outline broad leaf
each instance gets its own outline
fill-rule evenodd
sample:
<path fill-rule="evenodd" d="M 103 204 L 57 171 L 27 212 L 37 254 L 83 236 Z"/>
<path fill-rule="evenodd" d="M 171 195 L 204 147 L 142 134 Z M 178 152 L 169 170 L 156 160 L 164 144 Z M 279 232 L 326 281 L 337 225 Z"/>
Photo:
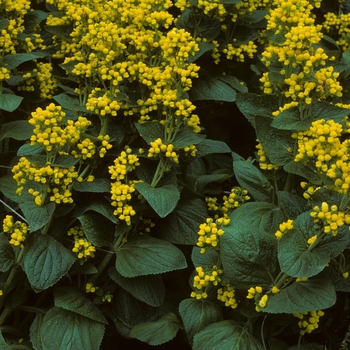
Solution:
<path fill-rule="evenodd" d="M 15 257 L 15 253 L 13 247 L 9 242 L 8 236 L 7 238 L 4 233 L 0 232 L 0 270 L 1 272 L 5 272 L 9 270 L 16 262 Z"/>
<path fill-rule="evenodd" d="M 109 182 L 111 181 L 106 178 L 97 178 L 93 180 L 95 181 L 89 182 L 85 181 L 81 182 L 75 182 L 73 186 L 73 189 L 79 192 L 93 192 L 97 193 L 110 192 L 111 188 L 111 183 Z"/>
<path fill-rule="evenodd" d="M 96 200 L 98 201 L 91 201 L 90 203 L 75 208 L 73 215 L 74 217 L 78 217 L 83 215 L 84 214 L 89 211 L 93 211 L 99 213 L 112 222 L 116 224 L 120 221 L 118 219 L 113 213 L 114 211 L 112 206 L 107 202 L 105 202 L 101 200 Z M 55 215 L 57 215 L 56 212 Z"/>
<path fill-rule="evenodd" d="M 0 110 L 4 110 L 8 112 L 12 112 L 18 108 L 21 103 L 23 99 L 24 98 L 13 94 L 0 94 Z"/>
<path fill-rule="evenodd" d="M 183 322 L 189 342 L 192 344 L 193 338 L 196 334 L 207 326 L 213 323 L 221 321 L 223 319 L 221 307 L 211 301 L 207 300 L 199 300 L 191 298 L 182 300 L 179 306 L 179 312 Z"/>
<path fill-rule="evenodd" d="M 154 238 L 145 236 L 141 236 L 140 238 L 133 239 L 116 249 L 116 269 L 123 277 L 133 277 L 165 273 L 170 271 L 182 269 L 187 267 L 186 259 L 180 250 L 169 242 Z"/>
<path fill-rule="evenodd" d="M 155 212 L 162 218 L 166 217 L 169 213 L 173 211 L 180 197 L 180 193 L 175 185 L 167 185 L 160 187 L 153 187 L 149 184 L 144 182 L 139 182 L 135 184 L 136 190 L 144 197 Z"/>
<path fill-rule="evenodd" d="M 286 214 L 290 219 L 295 219 L 296 217 L 309 209 L 308 204 L 306 200 L 296 195 L 283 191 L 277 191 L 277 195 L 279 203 L 279 205 L 281 208 Z"/>
<path fill-rule="evenodd" d="M 72 350 L 80 349 L 89 350 L 94 350 L 99 349 L 103 338 L 105 327 L 103 323 L 97 322 L 73 312 L 58 307 L 54 307 L 45 314 L 40 331 L 42 342 L 43 350 L 55 350 L 59 349 Z"/>
<path fill-rule="evenodd" d="M 244 349 L 255 350 L 263 350 L 264 348 L 256 338 L 248 332 L 247 328 L 242 328 L 239 324 L 232 320 L 228 320 L 219 322 L 210 325 L 194 336 L 193 346 L 193 350 L 201 350 L 205 349 L 218 350 L 240 350 Z"/>
<path fill-rule="evenodd" d="M 162 318 L 156 321 L 143 323 L 138 324 L 132 328 L 129 334 L 130 338 L 134 338 L 147 343 L 150 345 L 155 346 L 163 344 L 173 339 L 176 335 L 181 326 L 177 316 L 173 313 L 170 312 Z"/>
<path fill-rule="evenodd" d="M 165 288 L 162 279 L 160 275 L 155 275 L 141 276 L 130 278 L 126 278 L 121 275 L 116 271 L 115 267 L 112 266 L 108 271 L 110 278 L 118 284 L 137 299 L 151 306 L 155 307 L 159 306 L 163 303 L 165 294 Z"/>
<path fill-rule="evenodd" d="M 331 103 L 324 101 L 317 101 L 313 106 L 311 114 L 314 120 L 318 120 L 323 119 L 328 120 L 332 120 L 336 122 L 343 122 L 345 117 L 350 113 L 350 109 L 339 107 Z"/>
<path fill-rule="evenodd" d="M 30 340 L 33 345 L 34 350 L 43 350 L 41 336 L 40 331 L 44 317 L 44 314 L 40 313 L 37 313 L 30 327 Z"/>
<path fill-rule="evenodd" d="M 32 134 L 33 130 L 33 126 L 30 124 L 25 120 L 19 120 L 7 123 L 6 123 L 1 126 L 0 136 L 0 140 L 3 140 L 5 138 L 12 138 L 18 140 L 25 140 L 29 139 Z"/>
<path fill-rule="evenodd" d="M 271 123 L 271 127 L 282 130 L 305 130 L 310 127 L 313 120 L 311 116 L 309 116 L 305 119 L 301 119 L 300 113 L 299 111 L 299 107 L 293 107 L 288 109 L 281 112 Z M 258 124 L 257 127 L 258 129 Z"/>
<path fill-rule="evenodd" d="M 146 122 L 142 124 L 136 123 L 135 124 L 136 128 L 142 138 L 149 144 L 149 143 L 154 141 L 159 138 L 164 139 L 165 132 L 164 127 L 164 126 L 157 122 Z"/>
<path fill-rule="evenodd" d="M 222 153 L 229 153 L 232 151 L 231 150 L 227 144 L 221 141 L 208 139 L 206 139 L 196 146 L 197 150 L 197 154 L 195 154 L 199 157 L 203 157 L 209 154 Z"/>
<path fill-rule="evenodd" d="M 25 248 L 23 262 L 23 268 L 33 289 L 38 291 L 47 289 L 60 280 L 69 270 L 76 259 L 73 253 L 49 235 L 31 233 L 25 244 Z"/>
<path fill-rule="evenodd" d="M 11 70 L 17 67 L 21 64 L 28 61 L 42 57 L 46 57 L 46 53 L 42 52 L 32 52 L 30 53 L 20 53 L 7 55 L 3 57 L 2 61 L 2 65 L 8 69 Z"/>
<path fill-rule="evenodd" d="M 51 202 L 45 205 L 41 206 L 36 205 L 34 202 L 26 202 L 19 205 L 29 225 L 32 232 L 39 230 L 47 224 L 51 218 L 54 212 L 56 207 L 55 203 Z"/>

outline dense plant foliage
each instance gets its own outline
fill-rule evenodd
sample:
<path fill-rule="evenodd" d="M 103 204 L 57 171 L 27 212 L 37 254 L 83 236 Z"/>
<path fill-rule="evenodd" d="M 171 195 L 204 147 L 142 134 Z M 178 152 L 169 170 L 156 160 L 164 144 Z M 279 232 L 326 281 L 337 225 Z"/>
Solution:
<path fill-rule="evenodd" d="M 194 349 L 339 349 L 349 327 L 350 255 L 350 119 L 350 1 L 323 0 L 76 0 L 1 0 L 0 5 L 0 132 L 1 174 L 0 182 L 2 231 L 0 237 L 0 349 L 81 349 L 88 350 L 148 346 L 181 346 Z"/>

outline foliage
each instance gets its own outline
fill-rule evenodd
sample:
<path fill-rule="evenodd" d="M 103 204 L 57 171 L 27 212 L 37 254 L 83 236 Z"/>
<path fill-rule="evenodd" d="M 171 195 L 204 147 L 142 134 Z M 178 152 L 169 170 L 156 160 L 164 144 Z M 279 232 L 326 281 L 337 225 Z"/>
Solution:
<path fill-rule="evenodd" d="M 1 176 L 0 181 L 2 231 L 0 235 L 0 343 L 2 349 L 109 349 L 117 343 L 122 347 L 179 346 L 196 349 L 309 349 L 339 348 L 349 325 L 350 221 L 350 148 L 349 144 L 350 80 L 349 1 L 311 0 L 113 0 L 109 1 L 25 0 L 5 0 L 0 3 L 0 129 Z"/>

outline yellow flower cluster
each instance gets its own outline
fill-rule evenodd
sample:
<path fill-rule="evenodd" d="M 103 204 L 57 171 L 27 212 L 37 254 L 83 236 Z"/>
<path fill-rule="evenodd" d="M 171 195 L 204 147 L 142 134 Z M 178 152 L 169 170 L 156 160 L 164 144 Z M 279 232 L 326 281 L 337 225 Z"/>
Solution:
<path fill-rule="evenodd" d="M 54 78 L 52 74 L 53 68 L 51 63 L 46 63 L 40 62 L 38 63 L 37 64 L 37 73 L 36 78 L 38 82 L 39 85 L 40 97 L 48 99 L 52 99 L 53 94 L 54 94 L 57 87 L 58 81 L 56 78 Z"/>
<path fill-rule="evenodd" d="M 256 146 L 256 147 L 258 150 L 257 154 L 259 161 L 259 165 L 260 169 L 265 170 L 276 170 L 280 167 L 274 164 L 269 160 L 263 147 L 257 138 L 258 143 Z"/>
<path fill-rule="evenodd" d="M 175 149 L 173 144 L 164 144 L 161 138 L 159 138 L 149 144 L 151 146 L 148 151 L 148 157 L 151 158 L 155 158 L 159 157 L 163 155 L 164 156 L 171 161 L 176 162 L 174 163 L 179 163 L 179 155 L 175 152 L 179 150 Z"/>
<path fill-rule="evenodd" d="M 26 237 L 28 233 L 28 227 L 26 224 L 19 221 L 14 222 L 14 220 L 12 216 L 7 214 L 3 221 L 3 232 L 9 235 L 10 239 L 9 243 L 13 245 L 22 249 L 24 248 L 23 242 L 26 240 Z"/>
<path fill-rule="evenodd" d="M 255 310 L 260 313 L 261 309 L 265 308 L 267 304 L 269 298 L 268 294 L 262 294 L 263 292 L 263 290 L 261 286 L 255 286 L 257 287 L 252 287 L 248 289 L 248 293 L 246 297 L 248 299 L 253 299 L 258 302 L 258 306 L 257 304 Z"/>
<path fill-rule="evenodd" d="M 83 259 L 87 260 L 88 258 L 92 258 L 95 256 L 94 254 L 96 250 L 92 243 L 88 241 L 84 234 L 83 228 L 80 226 L 75 226 L 71 228 L 70 228 L 68 232 L 67 231 L 68 236 L 73 236 L 74 240 L 74 246 L 71 250 L 77 255 L 78 259 Z"/>
<path fill-rule="evenodd" d="M 339 228 L 345 224 L 350 225 L 350 214 L 344 213 L 338 209 L 337 205 L 330 205 L 326 202 L 322 202 L 321 207 L 317 206 L 314 206 L 312 211 L 310 212 L 310 216 L 314 218 L 314 223 L 323 223 L 323 229 L 324 233 L 330 233 L 334 236 L 336 236 Z"/>
<path fill-rule="evenodd" d="M 265 72 L 260 80 L 263 84 L 264 93 L 269 94 L 276 92 L 284 97 L 282 106 L 274 113 L 275 117 L 282 111 L 297 105 L 302 119 L 308 116 L 312 110 L 308 107 L 314 101 L 325 99 L 329 97 L 342 97 L 342 87 L 338 81 L 339 73 L 331 66 L 325 67 L 327 63 L 335 59 L 335 57 L 328 57 L 323 48 L 317 46 L 322 38 L 321 25 L 314 25 L 315 17 L 311 12 L 314 6 L 319 6 L 318 1 L 314 5 L 308 0 L 274 0 L 274 6 L 266 17 L 268 21 L 267 30 L 284 37 L 284 43 L 269 42 L 262 54 L 262 60 L 267 67 L 274 66 L 273 72 Z M 276 67 L 280 67 L 281 78 L 278 82 L 275 78 Z"/>
<path fill-rule="evenodd" d="M 341 13 L 337 14 L 329 12 L 324 15 L 325 19 L 322 25 L 326 32 L 332 34 L 336 34 L 337 38 L 336 40 L 337 45 L 341 47 L 344 52 L 350 47 L 349 41 L 350 35 L 350 13 Z"/>
<path fill-rule="evenodd" d="M 218 289 L 217 294 L 217 299 L 225 303 L 225 306 L 229 307 L 233 309 L 237 308 L 238 306 L 238 304 L 235 298 L 235 291 L 230 284 L 224 284 L 223 283 L 222 288 Z"/>
<path fill-rule="evenodd" d="M 293 229 L 293 220 L 289 219 L 287 221 L 280 224 L 279 226 L 279 230 L 276 231 L 275 236 L 278 239 L 280 239 L 286 231 Z"/>
<path fill-rule="evenodd" d="M 207 218 L 205 223 L 204 223 L 199 226 L 197 246 L 201 248 L 200 252 L 204 254 L 206 250 L 205 246 L 209 246 L 216 247 L 219 241 L 219 237 L 223 235 L 225 231 L 221 227 L 228 224 L 230 220 L 226 218 L 222 217 L 215 220 L 215 221 L 211 218 Z"/>
<path fill-rule="evenodd" d="M 248 195 L 248 191 L 239 187 L 233 187 L 231 190 L 230 194 L 227 196 L 223 196 L 223 205 L 221 206 L 221 210 L 225 217 L 226 218 L 227 218 L 227 214 L 230 209 L 232 209 L 236 208 L 250 199 Z"/>
<path fill-rule="evenodd" d="M 127 179 L 127 175 L 132 171 L 139 165 L 138 158 L 132 151 L 130 147 L 126 146 L 124 151 L 122 151 L 118 157 L 114 161 L 114 165 L 109 166 L 109 172 L 111 175 L 111 179 L 116 181 L 111 184 L 111 192 L 112 206 L 116 207 L 114 214 L 118 216 L 119 219 L 125 221 L 129 226 L 131 223 L 131 217 L 135 215 L 136 213 L 132 206 L 129 204 L 132 198 L 132 195 L 135 191 L 135 181 Z"/>
<path fill-rule="evenodd" d="M 86 293 L 95 293 L 98 288 L 99 287 L 95 287 L 93 284 L 93 283 L 90 282 L 86 284 L 85 289 Z"/>
<path fill-rule="evenodd" d="M 208 297 L 207 290 L 206 286 L 212 285 L 217 286 L 221 280 L 220 276 L 224 273 L 218 266 L 214 265 L 213 267 L 204 269 L 200 266 L 196 268 L 197 275 L 194 278 L 193 282 L 193 286 L 196 290 L 191 293 L 191 297 L 198 299 L 204 299 Z"/>
<path fill-rule="evenodd" d="M 303 197 L 308 200 L 311 199 L 312 196 L 316 191 L 320 189 L 320 187 L 318 186 L 314 186 L 310 185 L 306 182 L 301 182 L 301 187 L 307 190 L 303 193 Z"/>
<path fill-rule="evenodd" d="M 319 311 L 314 311 L 294 314 L 294 316 L 300 319 L 301 320 L 297 323 L 300 329 L 300 334 L 303 335 L 307 333 L 311 333 L 314 330 L 318 328 L 319 319 L 325 314 L 322 310 L 317 310 Z"/>
<path fill-rule="evenodd" d="M 4 67 L 0 67 L 0 81 L 6 80 L 10 78 L 10 70 L 8 70 L 8 69 Z"/>
<path fill-rule="evenodd" d="M 306 165 L 310 165 L 316 168 L 319 174 L 324 175 L 334 183 L 330 187 L 341 193 L 345 193 L 349 190 L 350 179 L 349 156 L 349 140 L 341 140 L 342 134 L 349 132 L 348 121 L 345 125 L 329 120 L 319 119 L 321 120 L 314 121 L 309 129 L 293 133 L 292 137 L 298 141 L 298 152 L 295 157 L 295 162 L 302 162 Z"/>
<path fill-rule="evenodd" d="M 89 95 L 86 105 L 87 110 L 99 115 L 102 117 L 109 116 L 107 115 L 116 116 L 122 104 L 113 98 L 114 97 L 110 98 L 108 93 L 104 93 L 102 96 L 98 96 L 101 92 L 101 88 L 94 88 Z M 114 74 L 112 71 L 110 74 Z"/>

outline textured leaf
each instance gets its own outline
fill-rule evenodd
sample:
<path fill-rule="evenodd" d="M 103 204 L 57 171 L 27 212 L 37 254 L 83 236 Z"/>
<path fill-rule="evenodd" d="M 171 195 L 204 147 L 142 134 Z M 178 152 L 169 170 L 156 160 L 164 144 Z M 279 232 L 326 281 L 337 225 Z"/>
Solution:
<path fill-rule="evenodd" d="M 142 124 L 136 123 L 135 124 L 136 128 L 142 138 L 149 144 L 149 143 L 154 141 L 159 138 L 164 139 L 165 132 L 164 127 L 164 126 L 157 122 L 146 122 Z"/>
<path fill-rule="evenodd" d="M 222 313 L 222 309 L 216 304 L 211 301 L 207 300 L 199 300 L 190 298 L 182 300 L 179 306 L 179 312 L 183 322 L 189 342 L 192 344 L 194 336 L 200 331 L 210 324 L 221 321 L 223 318 Z"/>
<path fill-rule="evenodd" d="M 19 205 L 29 225 L 32 232 L 36 231 L 40 229 L 48 223 L 54 212 L 56 207 L 55 203 L 51 202 L 47 204 L 42 206 L 38 206 L 33 202 L 26 202 Z"/>
<path fill-rule="evenodd" d="M 195 334 L 193 345 L 193 350 L 201 350 L 205 349 L 218 350 L 240 350 L 244 349 L 255 350 L 262 350 L 264 349 L 260 342 L 244 328 L 239 325 L 234 321 L 230 320 L 227 320 L 211 324 L 196 335 Z"/>
<path fill-rule="evenodd" d="M 294 219 L 299 215 L 304 212 L 308 210 L 309 208 L 306 200 L 296 195 L 283 191 L 277 191 L 277 196 L 279 201 L 279 205 L 281 208 L 286 214 L 290 219 Z"/>
<path fill-rule="evenodd" d="M 54 302 L 55 306 L 75 313 L 88 318 L 94 321 L 100 322 L 106 324 L 108 323 L 101 312 L 93 302 L 85 297 L 80 291 L 73 287 L 59 287 L 54 289 Z"/>
<path fill-rule="evenodd" d="M 8 112 L 12 112 L 18 108 L 21 103 L 23 99 L 23 97 L 17 96 L 13 94 L 0 94 L 0 110 L 4 110 Z"/>
<path fill-rule="evenodd" d="M 205 156 L 209 154 L 222 153 L 230 153 L 231 149 L 227 146 L 227 144 L 221 141 L 208 139 L 206 139 L 196 146 L 197 150 L 197 157 L 201 157 Z"/>
<path fill-rule="evenodd" d="M 37 313 L 30 327 L 30 340 L 35 350 L 43 350 L 41 337 L 40 330 L 44 318 L 44 314 L 38 313 Z"/>
<path fill-rule="evenodd" d="M 165 294 L 165 288 L 161 276 L 157 275 L 142 276 L 130 278 L 126 278 L 121 275 L 117 272 L 113 266 L 109 270 L 109 275 L 113 281 L 114 281 L 118 284 L 137 299 L 147 304 L 155 307 L 159 306 L 163 303 Z"/>
<path fill-rule="evenodd" d="M 183 269 L 187 267 L 186 259 L 180 250 L 170 243 L 159 239 L 144 236 L 129 241 L 120 247 L 116 249 L 116 269 L 123 277 L 134 277 L 146 275 L 159 274 L 175 270 Z"/>
<path fill-rule="evenodd" d="M 175 185 L 167 185 L 160 187 L 153 187 L 147 183 L 143 182 L 139 182 L 135 184 L 136 190 L 144 197 L 155 212 L 162 218 L 166 217 L 169 213 L 173 211 L 180 197 L 180 193 Z"/>
<path fill-rule="evenodd" d="M 114 211 L 112 206 L 108 202 L 104 202 L 101 200 L 96 200 L 98 201 L 93 201 L 85 205 L 80 206 L 76 208 L 73 214 L 76 217 L 78 217 L 89 211 L 93 211 L 99 213 L 112 222 L 116 224 L 120 221 L 118 219 L 113 213 Z"/>
<path fill-rule="evenodd" d="M 300 113 L 299 111 L 299 107 L 292 107 L 288 109 L 281 112 L 271 123 L 271 127 L 282 130 L 305 130 L 310 127 L 313 120 L 310 116 L 305 119 L 301 119 Z"/>
<path fill-rule="evenodd" d="M 181 327 L 180 323 L 177 317 L 174 313 L 169 313 L 159 320 L 151 322 L 143 323 L 138 324 L 132 328 L 129 334 L 130 338 L 135 338 L 139 340 L 147 343 L 154 346 L 160 345 L 165 343 L 173 339 L 176 335 L 178 331 Z"/>
<path fill-rule="evenodd" d="M 187 128 L 183 129 L 181 129 L 176 135 L 175 140 L 174 138 L 173 144 L 175 148 L 181 149 L 194 144 L 195 145 L 200 143 L 204 141 L 205 136 L 203 135 L 198 134 L 194 133 L 191 129 Z"/>
<path fill-rule="evenodd" d="M 11 70 L 17 67 L 21 64 L 28 61 L 42 57 L 46 57 L 46 53 L 42 52 L 33 52 L 29 53 L 18 53 L 14 55 L 12 54 L 4 56 L 2 60 L 2 65 L 8 69 Z"/>
<path fill-rule="evenodd" d="M 5 272 L 9 270 L 15 263 L 16 262 L 15 257 L 15 253 L 13 249 L 13 246 L 9 244 L 9 240 L 5 235 L 5 234 L 1 232 L 0 235 L 0 270 L 1 272 Z"/>
<path fill-rule="evenodd" d="M 311 114 L 314 120 L 318 120 L 323 119 L 328 120 L 332 120 L 336 122 L 341 122 L 343 121 L 345 116 L 346 116 L 350 113 L 350 109 L 339 107 L 331 103 L 324 101 L 317 101 L 313 106 Z"/>
<path fill-rule="evenodd" d="M 106 178 L 95 178 L 93 182 L 89 182 L 85 181 L 81 182 L 75 182 L 73 186 L 73 189 L 79 192 L 93 192 L 97 193 L 110 192 L 111 188 L 111 183 L 109 182 L 111 181 Z"/>
<path fill-rule="evenodd" d="M 38 291 L 47 289 L 53 285 L 63 277 L 68 271 L 76 259 L 73 253 L 66 248 L 60 243 L 50 236 L 47 235 L 31 233 L 25 245 L 23 264 L 23 268 L 33 289 Z"/>
<path fill-rule="evenodd" d="M 5 138 L 12 138 L 18 140 L 24 140 L 29 139 L 32 134 L 33 130 L 33 126 L 30 124 L 25 120 L 18 120 L 16 121 L 11 122 L 3 124 L 2 123 L 0 134 L 0 140 L 3 140 Z"/>
<path fill-rule="evenodd" d="M 55 350 L 59 349 L 72 350 L 80 349 L 89 350 L 94 350 L 99 349 L 103 338 L 105 325 L 82 316 L 78 314 L 58 307 L 54 307 L 45 314 L 40 331 L 42 340 L 43 350 Z"/>

